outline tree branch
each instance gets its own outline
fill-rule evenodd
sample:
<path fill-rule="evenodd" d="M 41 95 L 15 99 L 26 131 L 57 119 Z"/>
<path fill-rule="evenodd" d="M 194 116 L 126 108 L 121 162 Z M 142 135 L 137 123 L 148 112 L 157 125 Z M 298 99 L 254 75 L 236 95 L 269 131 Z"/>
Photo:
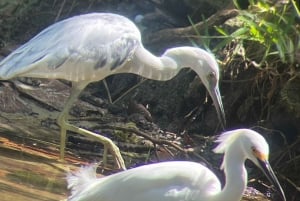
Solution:
<path fill-rule="evenodd" d="M 151 45 L 160 44 L 160 46 L 162 42 L 166 44 L 170 43 L 173 41 L 185 41 L 189 39 L 190 38 L 195 37 L 196 34 L 195 29 L 199 31 L 203 30 L 208 27 L 210 28 L 214 26 L 222 24 L 229 19 L 234 17 L 238 15 L 238 10 L 234 9 L 229 9 L 231 10 L 223 10 L 213 15 L 206 20 L 195 24 L 191 26 L 180 28 L 164 29 L 154 33 L 148 33 L 143 37 L 144 39 L 144 43 L 153 46 Z"/>

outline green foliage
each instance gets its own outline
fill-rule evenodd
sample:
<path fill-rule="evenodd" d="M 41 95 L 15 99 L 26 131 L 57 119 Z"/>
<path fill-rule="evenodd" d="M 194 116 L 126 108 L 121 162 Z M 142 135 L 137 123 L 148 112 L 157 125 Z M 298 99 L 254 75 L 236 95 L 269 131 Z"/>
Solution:
<path fill-rule="evenodd" d="M 277 3 L 273 1 L 261 0 L 249 0 L 250 5 L 247 10 L 240 10 L 240 14 L 237 16 L 234 28 L 230 27 L 231 31 L 228 31 L 229 28 L 216 27 L 216 29 L 225 39 L 220 42 L 214 49 L 219 49 L 234 41 L 243 45 L 244 46 L 246 41 L 249 45 L 249 41 L 260 44 L 260 46 L 264 47 L 264 54 L 260 63 L 266 60 L 270 56 L 279 56 L 282 62 L 294 63 L 296 50 L 300 48 L 300 42 L 299 38 L 300 34 L 299 27 L 296 22 L 299 12 L 296 5 L 291 1 L 286 2 L 280 1 Z"/>

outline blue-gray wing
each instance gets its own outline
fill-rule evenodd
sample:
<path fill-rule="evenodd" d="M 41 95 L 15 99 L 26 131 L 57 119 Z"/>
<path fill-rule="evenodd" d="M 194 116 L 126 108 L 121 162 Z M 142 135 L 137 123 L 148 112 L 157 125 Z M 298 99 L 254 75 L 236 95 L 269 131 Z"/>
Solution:
<path fill-rule="evenodd" d="M 141 38 L 139 30 L 131 21 L 124 17 L 118 15 L 106 13 L 92 13 L 73 17 L 54 24 L 45 29 L 29 41 L 17 49 L 0 62 L 0 79 L 8 79 L 21 76 L 47 78 L 57 78 L 75 81 L 87 79 L 95 71 L 107 66 L 112 70 L 122 64 L 129 57 L 134 53 L 136 47 L 140 44 Z"/>

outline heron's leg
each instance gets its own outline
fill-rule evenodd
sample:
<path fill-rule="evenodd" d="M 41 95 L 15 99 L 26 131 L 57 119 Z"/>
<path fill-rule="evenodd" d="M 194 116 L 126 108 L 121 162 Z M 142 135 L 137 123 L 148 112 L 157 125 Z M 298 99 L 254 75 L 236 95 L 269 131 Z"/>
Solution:
<path fill-rule="evenodd" d="M 144 77 L 141 81 L 127 90 L 120 96 L 116 99 L 117 100 L 112 101 L 112 105 L 113 104 L 119 101 L 127 95 L 133 90 L 138 87 L 146 81 L 148 80 L 145 78 Z"/>
<path fill-rule="evenodd" d="M 112 102 L 112 98 L 109 90 L 108 85 L 105 79 L 102 80 L 107 94 L 110 104 L 114 103 Z"/>
<path fill-rule="evenodd" d="M 88 83 L 73 83 L 72 87 L 71 94 L 65 105 L 65 106 L 57 121 L 61 128 L 61 132 L 60 153 L 60 158 L 63 159 L 64 157 L 66 142 L 66 131 L 69 130 L 83 135 L 101 142 L 104 146 L 104 148 L 103 161 L 105 166 L 107 159 L 107 149 L 109 149 L 114 158 L 118 168 L 122 169 L 126 169 L 124 161 L 122 157 L 119 149 L 110 139 L 100 135 L 94 133 L 85 129 L 79 128 L 67 122 L 67 119 L 68 113 L 72 106 L 75 101 L 79 96 L 81 92 L 85 87 Z"/>
<path fill-rule="evenodd" d="M 114 144 L 112 140 L 103 136 L 99 135 L 95 133 L 82 128 L 77 127 L 68 123 L 65 124 L 66 129 L 83 135 L 101 142 L 104 146 L 104 148 L 108 148 L 110 152 L 113 156 L 114 157 L 117 168 L 125 170 L 126 169 L 124 160 L 123 159 L 120 152 L 119 148 Z M 106 153 L 107 155 L 107 150 L 104 150 L 103 159 L 104 163 L 107 159 Z"/>
<path fill-rule="evenodd" d="M 66 135 L 67 129 L 65 125 L 67 124 L 67 118 L 70 110 L 73 104 L 78 98 L 81 92 L 86 86 L 89 83 L 84 83 L 80 84 L 80 85 L 76 83 L 72 83 L 72 88 L 70 94 L 70 96 L 64 106 L 64 108 L 62 112 L 60 114 L 57 120 L 57 122 L 61 129 L 60 144 L 60 159 L 62 160 L 64 159 L 66 142 Z"/>

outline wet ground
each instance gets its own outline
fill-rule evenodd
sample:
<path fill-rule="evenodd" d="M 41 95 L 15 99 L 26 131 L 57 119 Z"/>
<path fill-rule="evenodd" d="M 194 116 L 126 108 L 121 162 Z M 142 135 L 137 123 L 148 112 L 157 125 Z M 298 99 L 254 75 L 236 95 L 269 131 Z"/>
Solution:
<path fill-rule="evenodd" d="M 64 86 L 61 92 L 58 86 L 55 93 L 51 89 L 49 91 L 42 89 L 30 89 L 18 90 L 8 83 L 1 85 L 2 97 L 9 97 L 9 101 L 6 101 L 2 107 L 7 109 L 1 112 L 0 119 L 0 189 L 3 193 L 0 201 L 9 201 L 13 200 L 18 201 L 33 201 L 37 200 L 46 201 L 62 200 L 67 198 L 68 193 L 66 185 L 66 174 L 70 171 L 74 170 L 81 165 L 87 164 L 89 162 L 81 160 L 78 156 L 71 153 L 70 149 L 66 149 L 67 154 L 64 160 L 59 160 L 59 128 L 56 123 L 56 118 L 59 113 L 58 111 L 64 103 L 64 99 L 68 94 L 68 87 L 62 83 L 54 82 L 59 86 Z M 62 93 L 60 97 L 53 99 L 53 93 L 58 94 Z M 26 91 L 28 92 L 27 96 L 20 95 Z M 28 99 L 32 100 L 26 102 Z M 38 97 L 44 97 L 39 99 Z M 36 99 L 31 98 L 36 97 Z"/>
<path fill-rule="evenodd" d="M 35 200 L 48 201 L 54 201 L 66 199 L 68 193 L 66 187 L 66 182 L 65 180 L 66 172 L 75 167 L 67 158 L 68 163 L 58 161 L 57 150 L 56 152 L 44 149 L 41 149 L 36 146 L 32 145 L 31 146 L 26 143 L 16 143 L 5 137 L 1 137 L 0 142 L 0 188 L 2 193 L 1 198 L 2 201 L 9 201 L 13 200 L 18 201 L 31 201 Z"/>

